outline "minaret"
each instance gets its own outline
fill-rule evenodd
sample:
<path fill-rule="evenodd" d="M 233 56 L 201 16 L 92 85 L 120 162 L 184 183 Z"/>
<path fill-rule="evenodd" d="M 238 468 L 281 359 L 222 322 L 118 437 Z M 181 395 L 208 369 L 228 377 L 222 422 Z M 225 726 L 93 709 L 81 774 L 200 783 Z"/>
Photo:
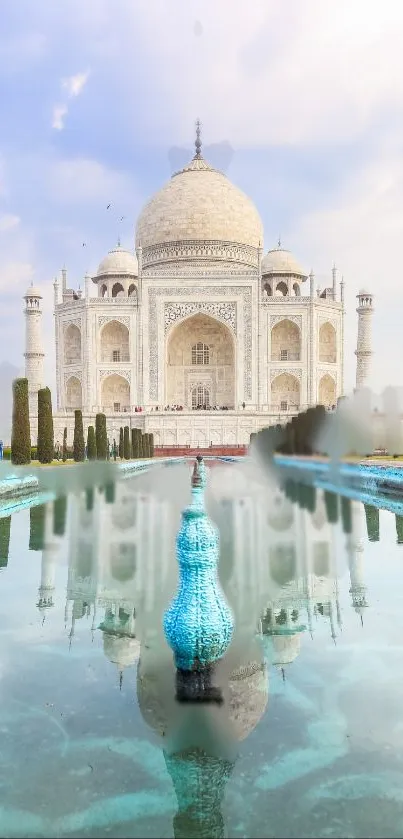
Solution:
<path fill-rule="evenodd" d="M 358 316 L 358 323 L 357 346 L 355 353 L 357 357 L 356 380 L 356 388 L 357 390 L 367 386 L 370 371 L 370 367 L 372 352 L 372 326 L 373 304 L 373 295 L 362 290 L 357 294 L 358 304 L 357 310 Z"/>
<path fill-rule="evenodd" d="M 28 380 L 29 400 L 30 416 L 37 416 L 37 396 L 38 390 L 44 386 L 44 356 L 42 336 L 42 313 L 41 304 L 42 296 L 37 288 L 36 289 L 32 284 L 24 296 L 25 304 L 25 308 L 24 312 L 26 320 L 25 363 L 25 376 Z"/>
<path fill-rule="evenodd" d="M 335 264 L 334 263 L 332 270 L 332 292 L 333 300 L 336 301 L 337 295 L 337 269 Z"/>

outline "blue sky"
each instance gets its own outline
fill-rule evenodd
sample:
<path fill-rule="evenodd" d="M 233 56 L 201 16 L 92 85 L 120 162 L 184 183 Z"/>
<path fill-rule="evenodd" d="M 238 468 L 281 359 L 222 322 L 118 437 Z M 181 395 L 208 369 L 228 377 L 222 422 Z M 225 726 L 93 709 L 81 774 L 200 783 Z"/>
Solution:
<path fill-rule="evenodd" d="M 225 145 L 234 150 L 226 174 L 253 198 L 264 221 L 266 250 L 276 243 L 278 235 L 309 271 L 312 267 L 320 285 L 330 279 L 333 260 L 346 281 L 346 387 L 353 386 L 355 372 L 356 294 L 363 285 L 375 294 L 373 388 L 379 392 L 387 384 L 402 385 L 398 344 L 403 299 L 400 265 L 403 224 L 403 55 L 400 45 L 403 34 L 403 4 L 395 0 L 381 2 L 333 0 L 253 0 L 248 4 L 191 0 L 57 0 L 18 0 L 13 4 L 1 2 L 0 65 L 0 358 L 21 366 L 24 338 L 22 296 L 32 277 L 44 295 L 44 326 L 48 382 L 53 387 L 53 278 L 65 262 L 73 285 L 81 283 L 86 270 L 93 271 L 120 234 L 124 245 L 132 248 L 135 222 L 142 205 L 171 175 L 175 148 L 192 150 L 195 118 L 202 119 L 205 156 L 216 166 L 226 162 Z"/>

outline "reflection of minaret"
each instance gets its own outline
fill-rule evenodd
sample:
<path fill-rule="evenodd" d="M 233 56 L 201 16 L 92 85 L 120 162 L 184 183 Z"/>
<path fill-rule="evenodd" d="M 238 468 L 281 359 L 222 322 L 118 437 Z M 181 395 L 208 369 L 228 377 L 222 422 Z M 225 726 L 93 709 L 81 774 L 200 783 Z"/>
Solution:
<path fill-rule="evenodd" d="M 52 607 L 54 603 L 53 599 L 54 595 L 57 557 L 59 549 L 59 543 L 53 532 L 53 502 L 48 502 L 45 507 L 45 511 L 44 544 L 42 553 L 41 574 L 40 586 L 38 592 L 38 607 L 42 614 L 45 615 L 45 610 Z"/>
<path fill-rule="evenodd" d="M 373 304 L 373 295 L 364 291 L 360 291 L 358 295 L 358 306 L 357 310 L 358 316 L 357 348 L 355 352 L 357 357 L 356 380 L 356 390 L 360 389 L 367 385 L 370 373 L 370 368 L 372 353 L 372 326 Z"/>
<path fill-rule="evenodd" d="M 363 609 L 368 606 L 366 599 L 366 588 L 364 574 L 363 556 L 364 548 L 364 541 L 362 535 L 362 518 L 363 508 L 360 502 L 354 500 L 351 502 L 352 514 L 352 533 L 348 536 L 346 545 L 347 551 L 351 586 L 350 591 L 353 607 L 363 623 Z"/>
<path fill-rule="evenodd" d="M 224 820 L 221 811 L 221 805 L 226 785 L 234 766 L 234 762 L 215 755 L 209 755 L 198 749 L 190 749 L 184 753 L 169 755 L 164 751 L 165 762 L 174 786 L 178 804 L 178 810 L 174 817 L 173 825 L 175 839 L 221 839 L 225 834 Z"/>

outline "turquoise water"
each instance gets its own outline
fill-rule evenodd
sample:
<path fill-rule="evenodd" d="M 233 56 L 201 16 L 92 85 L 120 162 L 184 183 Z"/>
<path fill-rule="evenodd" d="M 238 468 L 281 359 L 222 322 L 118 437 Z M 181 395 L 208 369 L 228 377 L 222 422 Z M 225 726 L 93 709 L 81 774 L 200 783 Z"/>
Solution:
<path fill-rule="evenodd" d="M 386 510 L 365 509 L 359 500 L 344 502 L 321 493 L 292 502 L 279 488 L 245 488 L 245 482 L 231 482 L 231 497 L 218 481 L 207 502 L 221 533 L 220 579 L 236 618 L 237 632 L 228 655 L 214 673 L 224 701 L 221 705 L 179 705 L 175 699 L 175 670 L 162 631 L 162 615 L 176 588 L 175 535 L 186 496 L 182 471 L 176 484 L 171 470 L 169 483 L 122 482 L 112 491 L 75 494 L 55 507 L 53 502 L 12 515 L 9 537 L 7 519 L 0 520 L 0 836 L 237 837 L 394 837 L 403 836 L 403 552 L 401 520 Z"/>

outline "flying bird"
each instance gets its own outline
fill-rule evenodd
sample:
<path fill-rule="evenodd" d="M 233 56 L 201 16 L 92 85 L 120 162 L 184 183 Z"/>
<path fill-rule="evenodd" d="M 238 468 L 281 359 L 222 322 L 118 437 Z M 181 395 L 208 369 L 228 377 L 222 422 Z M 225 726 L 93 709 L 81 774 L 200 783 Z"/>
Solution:
<path fill-rule="evenodd" d="M 86 242 L 82 243 L 82 247 L 86 247 L 86 243 L 84 243 Z"/>
<path fill-rule="evenodd" d="M 110 203 L 109 203 L 106 208 L 107 209 L 109 209 L 111 205 Z"/>
<path fill-rule="evenodd" d="M 124 216 L 123 215 L 120 219 L 120 221 L 122 221 L 127 217 Z"/>

